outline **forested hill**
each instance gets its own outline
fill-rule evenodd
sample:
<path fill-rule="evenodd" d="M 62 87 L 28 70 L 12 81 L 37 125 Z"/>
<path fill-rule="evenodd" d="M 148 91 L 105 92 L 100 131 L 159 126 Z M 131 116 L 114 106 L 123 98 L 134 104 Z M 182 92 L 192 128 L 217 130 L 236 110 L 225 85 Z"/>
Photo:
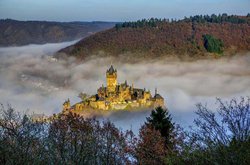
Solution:
<path fill-rule="evenodd" d="M 58 22 L 36 21 L 20 21 L 8 19 L 0 20 L 0 46 L 16 46 L 30 44 L 36 44 L 53 43 L 60 42 L 69 41 L 82 38 L 90 35 L 96 32 L 104 30 L 113 27 L 116 23 L 108 22 Z"/>
<path fill-rule="evenodd" d="M 150 19 L 145 19 L 134 22 L 125 22 L 117 25 L 113 28 L 102 32 L 97 33 L 86 38 L 71 46 L 61 50 L 60 52 L 63 52 L 69 55 L 78 57 L 82 59 L 86 58 L 92 55 L 113 56 L 126 57 L 127 59 L 146 58 L 154 58 L 164 56 L 173 56 L 181 58 L 192 57 L 190 58 L 213 56 L 217 54 L 219 56 L 245 50 L 250 50 L 250 15 L 244 16 L 239 16 L 223 14 L 222 15 L 200 16 L 195 16 L 179 20 L 157 19 L 154 18 Z"/>

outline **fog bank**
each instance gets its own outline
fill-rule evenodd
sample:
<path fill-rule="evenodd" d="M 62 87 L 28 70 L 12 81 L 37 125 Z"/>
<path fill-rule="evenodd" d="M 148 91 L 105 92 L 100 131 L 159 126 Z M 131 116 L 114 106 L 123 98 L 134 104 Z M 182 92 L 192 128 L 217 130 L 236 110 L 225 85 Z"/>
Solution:
<path fill-rule="evenodd" d="M 239 96 L 249 96 L 250 92 L 250 54 L 242 55 L 238 55 L 231 59 L 209 60 L 204 60 L 193 62 L 182 62 L 165 60 L 149 62 L 143 62 L 135 64 L 118 63 L 112 58 L 93 59 L 77 65 L 74 58 L 67 61 L 56 61 L 51 55 L 58 50 L 66 46 L 70 45 L 75 42 L 66 42 L 68 43 L 37 45 L 31 45 L 20 47 L 16 47 L 0 48 L 0 102 L 4 104 L 10 103 L 15 108 L 20 111 L 26 111 L 28 108 L 30 112 L 50 114 L 61 112 L 62 104 L 69 97 L 74 104 L 81 100 L 77 97 L 80 92 L 84 92 L 90 94 L 95 94 L 98 87 L 105 83 L 105 72 L 112 63 L 118 71 L 118 79 L 120 83 L 127 80 L 129 84 L 133 83 L 135 87 L 145 88 L 150 90 L 154 95 L 154 89 L 157 88 L 159 93 L 164 97 L 167 106 L 175 121 L 184 125 L 190 124 L 194 117 L 195 105 L 200 102 L 206 103 L 214 108 L 215 97 L 227 99 Z M 140 125 L 150 112 L 125 113 L 121 112 L 110 115 L 110 119 L 125 128 L 129 128 L 134 125 Z"/>

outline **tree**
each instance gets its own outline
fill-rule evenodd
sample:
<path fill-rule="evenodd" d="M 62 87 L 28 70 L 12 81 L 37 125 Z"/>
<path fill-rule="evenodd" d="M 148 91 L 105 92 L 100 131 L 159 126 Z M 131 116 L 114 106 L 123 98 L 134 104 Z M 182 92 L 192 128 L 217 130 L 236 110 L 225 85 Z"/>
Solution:
<path fill-rule="evenodd" d="M 100 159 L 102 163 L 107 165 L 112 164 L 124 164 L 129 162 L 129 157 L 126 156 L 126 152 L 125 150 L 127 147 L 125 137 L 122 133 L 122 132 L 117 129 L 114 124 L 109 121 L 105 121 L 107 122 L 104 122 L 102 128 L 101 126 L 99 130 L 97 130 L 98 134 L 97 136 L 99 136 L 98 139 L 99 139 L 98 144 L 100 144 L 98 147 L 98 148 L 100 155 Z"/>
<path fill-rule="evenodd" d="M 48 143 L 47 147 L 49 151 L 48 154 L 53 164 L 114 164 L 120 164 L 131 163 L 128 156 L 130 155 L 126 148 L 128 148 L 127 142 L 124 134 L 120 131 L 110 122 L 106 121 L 101 124 L 95 119 L 85 119 L 81 116 L 71 113 L 59 116 L 57 120 L 53 121 L 49 128 Z"/>
<path fill-rule="evenodd" d="M 122 28 L 122 24 L 121 23 L 117 23 L 115 26 L 116 30 L 118 30 Z"/>
<path fill-rule="evenodd" d="M 196 128 L 191 132 L 189 142 L 192 149 L 188 158 L 190 161 L 190 159 L 194 162 L 201 162 L 207 164 L 248 164 L 250 163 L 250 157 L 245 155 L 250 155 L 250 98 L 245 98 L 243 97 L 239 100 L 233 99 L 228 102 L 224 102 L 220 99 L 216 99 L 219 104 L 216 110 L 210 110 L 205 106 L 201 104 L 196 105 L 198 109 L 195 113 L 199 116 L 194 121 Z"/>
<path fill-rule="evenodd" d="M 60 114 L 46 123 L 42 121 L 34 121 L 30 116 L 16 112 L 10 105 L 6 110 L 3 106 L 0 109 L 0 164 L 108 164 L 132 164 L 135 160 L 135 146 L 136 140 L 134 135 L 130 130 L 125 134 L 119 130 L 110 121 L 104 121 L 102 124 L 94 118 L 88 119 L 74 113 Z"/>
<path fill-rule="evenodd" d="M 136 157 L 138 162 L 137 163 L 141 165 L 147 165 L 160 164 L 164 164 L 164 160 L 166 153 L 165 147 L 164 142 L 165 144 L 165 140 L 161 135 L 161 133 L 157 130 L 155 130 L 152 126 L 148 125 L 143 125 L 140 130 L 139 135 L 139 140 L 136 149 Z"/>
<path fill-rule="evenodd" d="M 217 53 L 221 54 L 222 52 L 223 54 L 223 42 L 219 39 L 217 39 L 211 35 L 207 34 L 205 35 L 203 35 L 204 45 L 204 46 L 208 52 Z"/>
<path fill-rule="evenodd" d="M 97 153 L 97 143 L 96 136 L 94 136 L 94 131 L 95 126 L 99 124 L 95 119 L 86 119 L 76 114 L 70 113 L 65 115 L 63 114 L 61 115 L 49 125 L 49 129 L 48 136 L 46 140 L 46 148 L 48 148 L 48 156 L 53 164 L 85 164 L 83 163 L 91 164 L 95 164 L 98 156 L 94 153 Z"/>
<path fill-rule="evenodd" d="M 165 141 L 165 145 L 169 150 L 173 150 L 174 146 L 173 140 L 174 136 L 173 138 L 174 126 L 176 124 L 172 123 L 172 119 L 170 114 L 169 114 L 168 110 L 164 109 L 161 107 L 157 107 L 156 109 L 152 111 L 150 117 L 147 117 L 147 121 L 146 123 L 147 125 L 151 125 L 154 129 L 159 131 L 160 132 L 162 137 L 164 137 Z"/>
<path fill-rule="evenodd" d="M 6 109 L 3 105 L 1 105 L 0 114 L 0 152 L 1 156 L 0 157 L 0 164 L 27 164 L 28 161 L 30 165 L 31 164 L 46 164 L 48 163 L 45 159 L 41 158 L 44 153 L 44 149 L 42 141 L 44 138 L 44 124 L 41 122 L 34 122 L 30 116 L 16 112 L 12 106 L 8 105 Z"/>

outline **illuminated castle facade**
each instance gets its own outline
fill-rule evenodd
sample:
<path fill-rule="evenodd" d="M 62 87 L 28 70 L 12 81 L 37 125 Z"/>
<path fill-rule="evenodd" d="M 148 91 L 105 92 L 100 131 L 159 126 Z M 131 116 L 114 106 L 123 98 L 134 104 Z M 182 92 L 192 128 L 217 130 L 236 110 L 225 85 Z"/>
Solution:
<path fill-rule="evenodd" d="M 97 94 L 82 99 L 82 101 L 71 106 L 70 100 L 65 101 L 63 105 L 63 112 L 72 111 L 78 111 L 76 112 L 82 111 L 86 109 L 113 110 L 131 109 L 154 108 L 160 106 L 164 107 L 164 100 L 162 96 L 155 91 L 155 95 L 153 97 L 150 92 L 144 89 L 140 89 L 132 87 L 134 86 L 129 86 L 126 80 L 124 83 L 120 84 L 117 83 L 117 70 L 111 66 L 106 72 L 106 81 L 107 85 L 105 88 L 103 85 L 97 90 Z"/>

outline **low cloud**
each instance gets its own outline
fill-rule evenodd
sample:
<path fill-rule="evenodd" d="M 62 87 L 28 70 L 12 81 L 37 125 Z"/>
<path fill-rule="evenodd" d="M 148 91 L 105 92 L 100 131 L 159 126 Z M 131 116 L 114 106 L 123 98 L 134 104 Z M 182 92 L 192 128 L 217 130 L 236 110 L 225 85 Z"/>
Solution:
<path fill-rule="evenodd" d="M 135 87 L 145 88 L 154 93 L 154 89 L 157 88 L 159 93 L 165 98 L 166 104 L 174 118 L 175 122 L 185 125 L 190 124 L 194 116 L 195 106 L 198 102 L 207 103 L 213 107 L 216 97 L 228 99 L 239 96 L 247 96 L 250 92 L 250 54 L 238 55 L 230 59 L 208 60 L 203 60 L 192 62 L 182 62 L 165 59 L 160 61 L 142 62 L 134 64 L 115 62 L 116 60 L 112 58 L 95 58 L 79 64 L 73 58 L 67 61 L 56 61 L 51 55 L 58 50 L 66 46 L 70 45 L 75 42 L 66 42 L 68 43 L 37 45 L 32 45 L 20 47 L 16 47 L 0 48 L 0 102 L 4 104 L 10 103 L 15 108 L 20 111 L 26 111 L 28 108 L 30 112 L 50 114 L 61 112 L 63 102 L 69 97 L 74 104 L 81 100 L 77 97 L 80 92 L 92 94 L 96 94 L 96 89 L 105 83 L 105 73 L 111 62 L 118 71 L 118 79 L 120 83 L 127 80 L 129 84 L 133 83 Z M 129 128 L 134 125 L 139 125 L 143 123 L 150 112 L 148 110 L 143 112 L 115 113 L 110 115 L 110 119 L 124 128 Z"/>

